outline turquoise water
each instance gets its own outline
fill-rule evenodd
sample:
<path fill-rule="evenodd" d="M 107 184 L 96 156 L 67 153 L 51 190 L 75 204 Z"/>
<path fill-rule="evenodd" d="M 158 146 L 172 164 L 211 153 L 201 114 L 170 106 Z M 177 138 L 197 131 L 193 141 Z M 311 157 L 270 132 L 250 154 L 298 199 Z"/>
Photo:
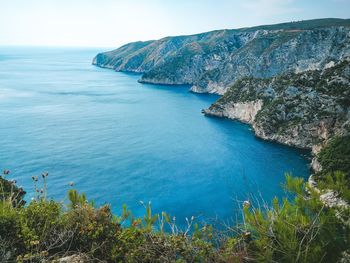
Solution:
<path fill-rule="evenodd" d="M 138 84 L 138 75 L 119 73 L 91 66 L 93 55 L 103 50 L 85 49 L 32 48 L 9 48 L 1 47 L 0 55 L 0 169 L 10 169 L 12 177 L 27 190 L 29 200 L 32 187 L 31 176 L 49 170 L 48 195 L 63 200 L 70 181 L 74 181 L 75 188 L 86 193 L 98 203 L 111 203 L 114 211 L 118 213 L 124 202 L 138 215 L 142 214 L 143 208 L 139 201 L 151 201 L 155 213 L 164 210 L 177 217 L 180 223 L 187 217 L 193 216 L 214 222 L 216 217 L 226 221 L 235 220 L 239 203 L 252 196 L 270 202 L 274 195 L 281 196 L 283 192 L 280 186 L 284 179 L 284 171 L 303 177 L 308 177 L 308 162 L 301 152 L 294 149 L 256 139 L 249 126 L 233 121 L 203 116 L 200 110 L 207 107 L 219 97 L 212 95 L 189 94 L 188 87 L 178 87 Z"/>

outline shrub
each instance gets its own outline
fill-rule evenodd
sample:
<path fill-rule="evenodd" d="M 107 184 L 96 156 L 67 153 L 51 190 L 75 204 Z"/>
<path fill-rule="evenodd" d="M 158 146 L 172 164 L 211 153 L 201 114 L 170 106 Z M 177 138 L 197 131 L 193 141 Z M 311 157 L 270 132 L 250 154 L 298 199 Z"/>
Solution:
<path fill-rule="evenodd" d="M 22 206 L 26 203 L 23 199 L 23 198 L 26 192 L 23 189 L 16 186 L 16 182 L 15 180 L 11 181 L 5 179 L 9 172 L 8 170 L 4 170 L 2 177 L 0 174 L 0 192 L 1 196 L 0 198 L 3 200 L 9 200 L 12 204 L 14 207 L 18 206 Z"/>
<path fill-rule="evenodd" d="M 334 190 L 340 197 L 349 202 L 350 202 L 350 136 L 344 136 L 342 137 L 336 137 L 332 138 L 329 142 L 320 152 L 317 157 L 321 165 L 322 170 L 315 175 L 318 180 L 319 188 Z"/>
<path fill-rule="evenodd" d="M 350 190 L 348 186 L 349 182 L 347 180 L 346 174 L 343 172 L 337 171 L 337 172 L 326 174 L 328 175 L 323 176 L 322 180 L 318 182 L 318 188 L 323 190 L 324 191 L 331 190 L 335 191 L 338 195 L 340 197 L 350 203 Z"/>
<path fill-rule="evenodd" d="M 105 205 L 99 208 L 95 208 L 92 202 L 88 203 L 84 194 L 80 195 L 74 190 L 70 190 L 69 197 L 72 204 L 68 205 L 72 208 L 66 212 L 63 217 L 64 224 L 73 234 L 69 249 L 89 254 L 93 257 L 105 260 L 110 260 L 112 255 L 112 250 L 115 246 L 118 233 L 121 229 L 120 225 L 112 214 L 109 205 Z"/>
<path fill-rule="evenodd" d="M 342 137 L 335 137 L 328 143 L 326 147 L 324 147 L 318 155 L 318 159 L 322 167 L 322 172 L 318 175 L 321 176 L 328 174 L 332 174 L 336 171 L 340 171 L 344 173 L 346 177 L 347 182 L 348 182 L 347 186 L 350 187 L 350 136 L 346 136 Z"/>
<path fill-rule="evenodd" d="M 61 204 L 52 200 L 49 201 L 45 200 L 33 200 L 27 207 L 21 209 L 20 213 L 21 223 L 21 233 L 27 249 L 29 250 L 35 247 L 35 249 L 40 251 L 44 250 L 51 249 L 52 244 L 56 242 L 58 233 L 63 232 L 63 226 L 61 220 L 62 208 Z"/>
<path fill-rule="evenodd" d="M 144 205 L 146 214 L 141 218 L 135 218 L 125 205 L 121 216 L 114 216 L 109 206 L 95 207 L 93 202 L 87 200 L 87 196 L 71 189 L 68 194 L 70 202 L 66 205 L 52 200 L 47 200 L 45 191 L 39 191 L 39 195 L 26 206 L 14 206 L 12 200 L 5 197 L 4 193 L 0 192 L 0 227 L 0 262 L 48 262 L 68 254 L 83 254 L 92 261 L 101 262 L 243 262 L 333 262 L 340 259 L 342 252 L 348 248 L 350 236 L 349 222 L 350 208 L 339 209 L 327 207 L 320 201 L 320 192 L 314 189 L 310 189 L 303 179 L 286 176 L 285 189 L 290 193 L 280 201 L 276 197 L 270 206 L 255 208 L 248 201 L 244 202 L 243 212 L 244 218 L 242 226 L 230 227 L 230 231 L 215 235 L 212 226 L 200 226 L 193 223 L 193 218 L 189 219 L 187 229 L 181 231 L 176 227 L 175 220 L 165 213 L 159 214 L 152 214 L 151 204 Z M 348 190 L 344 173 L 336 172 L 334 177 L 330 177 L 328 185 L 339 191 Z M 45 184 L 47 175 L 42 177 Z M 34 183 L 38 182 L 35 176 Z"/>
<path fill-rule="evenodd" d="M 25 249 L 24 241 L 21 236 L 21 224 L 19 214 L 17 208 L 14 208 L 11 203 L 7 201 L 1 200 L 0 203 L 0 262 L 5 262 L 14 259 L 16 254 L 22 253 Z"/>
<path fill-rule="evenodd" d="M 316 190 L 308 188 L 301 178 L 293 178 L 287 175 L 285 187 L 295 195 L 291 201 L 285 198 L 280 202 L 277 198 L 274 199 L 272 207 L 265 210 L 244 208 L 244 213 L 246 222 L 247 230 L 252 239 L 249 243 L 248 250 L 248 254 L 257 262 L 321 262 L 334 262 L 341 257 L 341 253 L 348 248 L 349 241 L 349 226 L 345 227 L 340 219 L 337 218 L 335 209 L 328 208 L 319 200 L 319 194 Z"/>

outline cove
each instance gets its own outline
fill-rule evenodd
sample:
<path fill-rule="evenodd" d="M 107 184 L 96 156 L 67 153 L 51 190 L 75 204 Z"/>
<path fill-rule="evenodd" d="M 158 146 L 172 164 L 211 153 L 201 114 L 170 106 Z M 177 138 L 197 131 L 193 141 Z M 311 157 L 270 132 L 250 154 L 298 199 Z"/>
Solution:
<path fill-rule="evenodd" d="M 188 87 L 179 87 L 139 84 L 139 75 L 120 73 L 91 66 L 91 60 L 101 49 L 61 48 L 0 47 L 0 168 L 12 170 L 10 179 L 14 178 L 26 189 L 28 201 L 33 195 L 33 187 L 31 177 L 45 171 L 49 172 L 48 191 L 50 197 L 64 201 L 71 180 L 75 184 L 74 188 L 85 193 L 98 204 L 110 203 L 114 212 L 119 213 L 124 202 L 137 215 L 143 215 L 144 209 L 140 202 L 152 201 L 153 212 L 166 211 L 177 218 L 180 225 L 184 223 L 184 218 L 194 216 L 198 219 L 211 222 L 234 221 L 242 201 L 252 199 L 270 202 L 274 196 L 284 196 L 281 186 L 286 172 L 305 178 L 309 175 L 308 161 L 304 153 L 295 149 L 257 139 L 249 126 L 230 120 L 206 117 L 201 114 L 201 109 L 206 108 L 217 99 L 217 95 L 195 94 L 188 92 Z"/>

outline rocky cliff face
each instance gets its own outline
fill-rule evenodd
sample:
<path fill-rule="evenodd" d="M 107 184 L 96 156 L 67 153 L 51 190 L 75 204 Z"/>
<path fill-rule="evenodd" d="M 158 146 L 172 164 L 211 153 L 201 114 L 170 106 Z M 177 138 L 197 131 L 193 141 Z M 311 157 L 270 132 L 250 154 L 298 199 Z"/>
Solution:
<path fill-rule="evenodd" d="M 221 30 L 190 36 L 168 37 L 156 41 L 138 42 L 128 44 L 113 51 L 97 54 L 92 63 L 101 67 L 111 68 L 117 71 L 128 71 L 142 73 L 141 82 L 164 84 L 190 84 L 192 92 L 205 92 L 222 94 L 239 79 L 243 77 L 268 78 L 287 72 L 295 73 L 324 68 L 331 61 L 339 61 L 350 55 L 350 20 L 332 19 L 322 19 L 275 25 L 233 30 Z"/>
<path fill-rule="evenodd" d="M 242 122 L 253 125 L 257 114 L 261 109 L 263 105 L 263 101 L 259 99 L 256 100 L 232 103 L 230 102 L 221 105 L 220 108 L 215 108 L 213 107 L 219 104 L 214 104 L 211 108 L 203 111 L 203 113 L 207 115 L 211 115 L 219 117 L 223 117 L 231 119 L 239 120 Z"/>
<path fill-rule="evenodd" d="M 266 139 L 301 148 L 310 149 L 317 153 L 324 142 L 333 136 L 347 134 L 350 130 L 350 64 L 348 59 L 338 62 L 329 63 L 323 70 L 313 70 L 300 73 L 289 73 L 276 77 L 264 79 L 246 78 L 237 81 L 219 100 L 203 112 L 208 115 L 231 118 L 250 123 L 253 127 L 257 136 Z M 313 164 L 317 169 L 317 163 Z"/>
<path fill-rule="evenodd" d="M 350 19 L 320 19 L 299 22 L 232 30 L 221 30 L 188 36 L 169 37 L 154 41 L 131 43 L 112 51 L 98 54 L 93 61 L 94 65 L 121 71 L 128 71 L 142 73 L 141 82 L 161 84 L 190 84 L 193 92 L 203 92 L 223 94 L 221 98 L 208 109 L 202 111 L 207 115 L 230 118 L 251 124 L 257 136 L 266 139 L 301 148 L 310 149 L 316 155 L 328 139 L 336 135 L 348 134 L 350 125 L 350 80 L 349 60 L 350 56 Z M 315 158 L 311 164 L 315 171 L 322 169 Z"/>

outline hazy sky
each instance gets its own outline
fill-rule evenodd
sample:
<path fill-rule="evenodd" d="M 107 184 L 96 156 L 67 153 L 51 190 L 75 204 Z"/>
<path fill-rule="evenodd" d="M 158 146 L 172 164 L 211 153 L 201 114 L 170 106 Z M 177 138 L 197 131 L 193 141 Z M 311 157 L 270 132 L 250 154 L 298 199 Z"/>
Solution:
<path fill-rule="evenodd" d="M 131 41 L 155 39 L 170 35 L 192 34 L 217 29 L 242 27 L 305 19 L 329 17 L 350 18 L 350 0 L 198 0 L 0 0 L 0 45 L 32 45 L 55 46 L 101 46 L 116 47 Z"/>

